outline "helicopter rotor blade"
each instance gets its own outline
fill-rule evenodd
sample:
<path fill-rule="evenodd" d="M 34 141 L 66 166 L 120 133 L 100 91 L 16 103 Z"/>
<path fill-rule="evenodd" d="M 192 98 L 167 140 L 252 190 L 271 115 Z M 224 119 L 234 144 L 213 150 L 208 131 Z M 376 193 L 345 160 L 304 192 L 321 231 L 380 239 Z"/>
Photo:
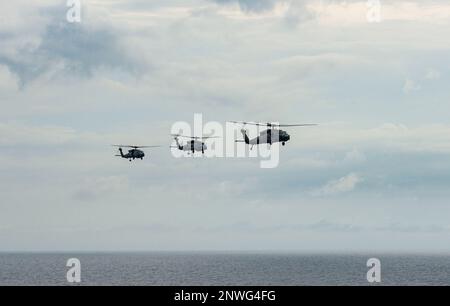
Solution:
<path fill-rule="evenodd" d="M 123 148 L 125 147 L 126 148 L 132 148 L 136 149 L 141 148 L 151 148 L 162 147 L 158 145 L 146 146 L 141 146 L 125 145 L 113 145 L 111 146 Z"/>
<path fill-rule="evenodd" d="M 283 127 L 301 127 L 314 126 L 318 126 L 318 124 L 272 124 L 272 126 Z"/>
<path fill-rule="evenodd" d="M 228 122 L 237 124 L 241 124 L 245 125 L 248 124 L 255 125 L 259 125 L 258 123 L 252 122 L 236 121 L 228 121 Z"/>
<path fill-rule="evenodd" d="M 151 148 L 162 147 L 159 145 L 154 145 L 150 146 L 136 146 L 133 148 Z"/>
<path fill-rule="evenodd" d="M 249 124 L 250 125 L 262 126 L 271 127 L 301 127 L 312 126 L 316 126 L 319 124 L 287 124 L 269 123 L 263 123 L 253 122 L 235 121 L 229 121 L 229 122 L 237 124 L 241 124 L 245 125 Z"/>
<path fill-rule="evenodd" d="M 178 134 L 172 134 L 172 136 L 176 138 L 179 137 L 185 138 L 198 140 L 201 139 L 217 138 L 221 138 L 218 136 L 186 136 Z"/>
<path fill-rule="evenodd" d="M 264 126 L 270 126 L 273 124 L 269 123 L 263 123 L 253 122 L 237 121 L 228 121 L 231 123 L 247 125 Z"/>

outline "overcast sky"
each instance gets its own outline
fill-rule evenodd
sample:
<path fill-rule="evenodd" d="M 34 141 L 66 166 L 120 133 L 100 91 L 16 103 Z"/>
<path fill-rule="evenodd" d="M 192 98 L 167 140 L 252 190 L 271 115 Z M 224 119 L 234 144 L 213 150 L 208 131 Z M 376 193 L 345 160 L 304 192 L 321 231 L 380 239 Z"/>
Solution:
<path fill-rule="evenodd" d="M 367 22 L 367 1 L 185 0 L 82 0 L 82 23 L 67 23 L 65 1 L 41 1 L 15 0 L 0 3 L 0 250 L 179 250 L 372 251 L 396 251 L 448 252 L 450 247 L 450 73 L 450 3 L 446 1 L 382 1 L 382 20 L 378 23 Z M 292 140 L 282 149 L 279 168 L 261 170 L 258 159 L 231 159 L 187 158 L 175 159 L 169 152 L 171 125 L 176 121 L 193 122 L 194 113 L 202 113 L 204 121 L 239 120 L 320 123 L 319 127 L 288 129 Z M 132 163 L 115 157 L 114 143 L 162 144 L 164 148 L 150 150 L 145 160 Z"/>

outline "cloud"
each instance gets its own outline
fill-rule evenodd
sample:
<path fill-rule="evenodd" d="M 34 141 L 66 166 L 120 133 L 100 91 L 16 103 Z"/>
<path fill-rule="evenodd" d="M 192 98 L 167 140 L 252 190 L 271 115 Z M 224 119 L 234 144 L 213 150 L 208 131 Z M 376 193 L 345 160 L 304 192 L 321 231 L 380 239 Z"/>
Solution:
<path fill-rule="evenodd" d="M 313 192 L 313 195 L 318 196 L 326 196 L 344 193 L 346 193 L 354 190 L 359 183 L 363 181 L 363 180 L 359 175 L 354 173 L 351 173 L 337 180 L 330 181 L 326 185 L 319 189 Z"/>
<path fill-rule="evenodd" d="M 407 21 L 443 24 L 448 24 L 448 18 L 450 11 L 450 5 L 443 1 L 427 2 L 411 1 L 406 0 L 400 1 L 381 2 L 381 23 L 386 23 L 400 21 Z M 373 6 L 368 6 L 367 1 L 353 0 L 351 1 L 304 1 L 310 3 L 311 10 L 315 13 L 320 24 L 328 26 L 349 26 L 359 24 L 369 24 L 367 17 L 368 13 Z"/>
<path fill-rule="evenodd" d="M 289 3 L 289 8 L 286 14 L 285 15 L 285 19 L 288 24 L 292 26 L 296 26 L 301 23 L 312 20 L 317 17 L 317 16 L 316 12 L 312 10 L 308 2 L 306 1 L 292 1 L 290 2 Z"/>
<path fill-rule="evenodd" d="M 243 19 L 254 18 L 258 19 L 259 17 L 263 18 L 267 17 L 272 18 L 276 18 L 285 21 L 290 26 L 296 26 L 301 23 L 307 21 L 312 20 L 315 16 L 314 12 L 310 9 L 310 2 L 306 1 L 278 0 L 211 0 L 221 5 L 236 6 L 245 16 L 238 14 L 235 12 L 222 12 L 222 14 L 231 18 Z"/>
<path fill-rule="evenodd" d="M 403 92 L 407 94 L 411 93 L 411 92 L 420 90 L 421 87 L 413 80 L 410 79 L 406 79 L 403 88 Z"/>
<path fill-rule="evenodd" d="M 261 12 L 273 9 L 279 0 L 211 0 L 219 4 L 227 4 L 225 5 L 234 4 L 238 4 L 242 11 L 247 12 Z"/>
<path fill-rule="evenodd" d="M 397 123 L 387 122 L 371 128 L 360 128 L 352 124 L 336 123 L 324 124 L 316 128 L 310 130 L 302 136 L 301 147 L 302 149 L 334 151 L 338 150 L 348 152 L 348 147 L 355 147 L 356 151 L 348 154 L 357 159 L 365 159 L 361 155 L 361 151 L 368 152 L 415 153 L 421 152 L 436 153 L 450 153 L 450 126 L 443 124 L 428 124 L 412 126 Z"/>
<path fill-rule="evenodd" d="M 142 71 L 146 63 L 137 60 L 132 57 L 121 43 L 120 32 L 108 25 L 89 23 L 69 23 L 64 19 L 65 15 L 61 8 L 50 6 L 41 16 L 46 20 L 44 29 L 42 33 L 34 33 L 38 35 L 22 42 L 16 42 L 13 28 L 3 34 L 7 38 L 0 44 L 10 46 L 0 53 L 0 65 L 5 65 L 13 73 L 18 76 L 21 87 L 44 75 L 51 79 L 56 76 L 63 77 L 91 77 L 97 70 L 104 69 L 113 70 L 117 69 L 135 75 Z"/>
<path fill-rule="evenodd" d="M 128 178 L 124 176 L 108 176 L 106 177 L 87 178 L 81 187 L 74 193 L 73 198 L 76 200 L 90 202 L 102 197 L 108 197 L 115 196 L 119 193 L 127 192 L 129 184 Z"/>
<path fill-rule="evenodd" d="M 10 146 L 37 145 L 53 145 L 51 146 L 60 145 L 75 140 L 77 136 L 74 129 L 57 126 L 41 126 L 37 127 L 14 123 L 0 123 L 0 146 Z"/>
<path fill-rule="evenodd" d="M 437 70 L 433 69 L 428 69 L 425 76 L 425 79 L 430 80 L 435 80 L 440 78 L 441 77 L 441 73 Z"/>

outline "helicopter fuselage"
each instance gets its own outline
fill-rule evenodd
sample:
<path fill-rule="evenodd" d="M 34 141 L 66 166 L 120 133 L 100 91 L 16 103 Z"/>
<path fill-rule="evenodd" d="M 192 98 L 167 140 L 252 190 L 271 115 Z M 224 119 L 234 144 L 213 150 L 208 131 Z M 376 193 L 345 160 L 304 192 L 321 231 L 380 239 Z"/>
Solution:
<path fill-rule="evenodd" d="M 131 159 L 143 159 L 145 157 L 145 153 L 143 151 L 136 149 L 132 149 L 127 152 L 129 153 L 123 154 L 121 151 L 121 156 L 122 158 Z"/>
<path fill-rule="evenodd" d="M 207 148 L 206 144 L 203 142 L 196 140 L 191 140 L 182 145 L 178 145 L 178 149 L 181 150 L 189 152 L 204 152 Z"/>
<path fill-rule="evenodd" d="M 262 131 L 258 137 L 251 139 L 249 139 L 245 131 L 242 132 L 246 143 L 252 145 L 265 144 L 263 143 L 272 144 L 277 142 L 281 142 L 284 145 L 286 142 L 290 140 L 290 136 L 286 131 L 272 128 L 273 129 L 268 129 L 264 131 Z"/>

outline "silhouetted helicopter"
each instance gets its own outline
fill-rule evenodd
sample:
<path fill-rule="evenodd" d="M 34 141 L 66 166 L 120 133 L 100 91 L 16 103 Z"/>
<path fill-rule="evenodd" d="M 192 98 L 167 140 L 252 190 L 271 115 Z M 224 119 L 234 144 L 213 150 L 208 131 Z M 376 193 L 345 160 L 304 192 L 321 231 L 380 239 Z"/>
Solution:
<path fill-rule="evenodd" d="M 139 159 L 143 160 L 144 156 L 145 158 L 145 153 L 141 150 L 138 149 L 147 148 L 161 147 L 159 146 L 140 146 L 120 145 L 112 145 L 119 148 L 120 155 L 115 155 L 117 156 L 128 159 L 129 159 L 130 163 L 132 160 Z M 123 152 L 123 147 L 131 148 L 125 155 Z"/>
<path fill-rule="evenodd" d="M 194 154 L 196 151 L 204 153 L 207 148 L 206 143 L 205 145 L 204 140 L 212 138 L 219 138 L 214 136 L 208 137 L 207 137 L 185 136 L 177 134 L 172 134 L 173 137 L 174 135 L 174 139 L 176 142 L 177 146 L 171 146 L 173 147 L 183 151 Z M 188 140 L 184 145 L 179 142 L 179 137 L 187 138 L 192 140 Z"/>
<path fill-rule="evenodd" d="M 253 145 L 257 145 L 266 143 L 270 145 L 277 142 L 281 142 L 283 146 L 290 140 L 290 135 L 285 131 L 278 128 L 281 127 L 296 127 L 315 126 L 318 124 L 289 124 L 267 123 L 244 122 L 238 121 L 228 121 L 236 124 L 243 124 L 244 128 L 246 124 L 261 126 L 265 126 L 269 128 L 261 132 L 260 135 L 252 139 L 248 138 L 247 132 L 243 127 L 240 132 L 243 134 L 244 140 L 236 140 L 236 142 L 244 142 L 247 144 L 251 145 L 251 150 L 253 147 Z"/>

